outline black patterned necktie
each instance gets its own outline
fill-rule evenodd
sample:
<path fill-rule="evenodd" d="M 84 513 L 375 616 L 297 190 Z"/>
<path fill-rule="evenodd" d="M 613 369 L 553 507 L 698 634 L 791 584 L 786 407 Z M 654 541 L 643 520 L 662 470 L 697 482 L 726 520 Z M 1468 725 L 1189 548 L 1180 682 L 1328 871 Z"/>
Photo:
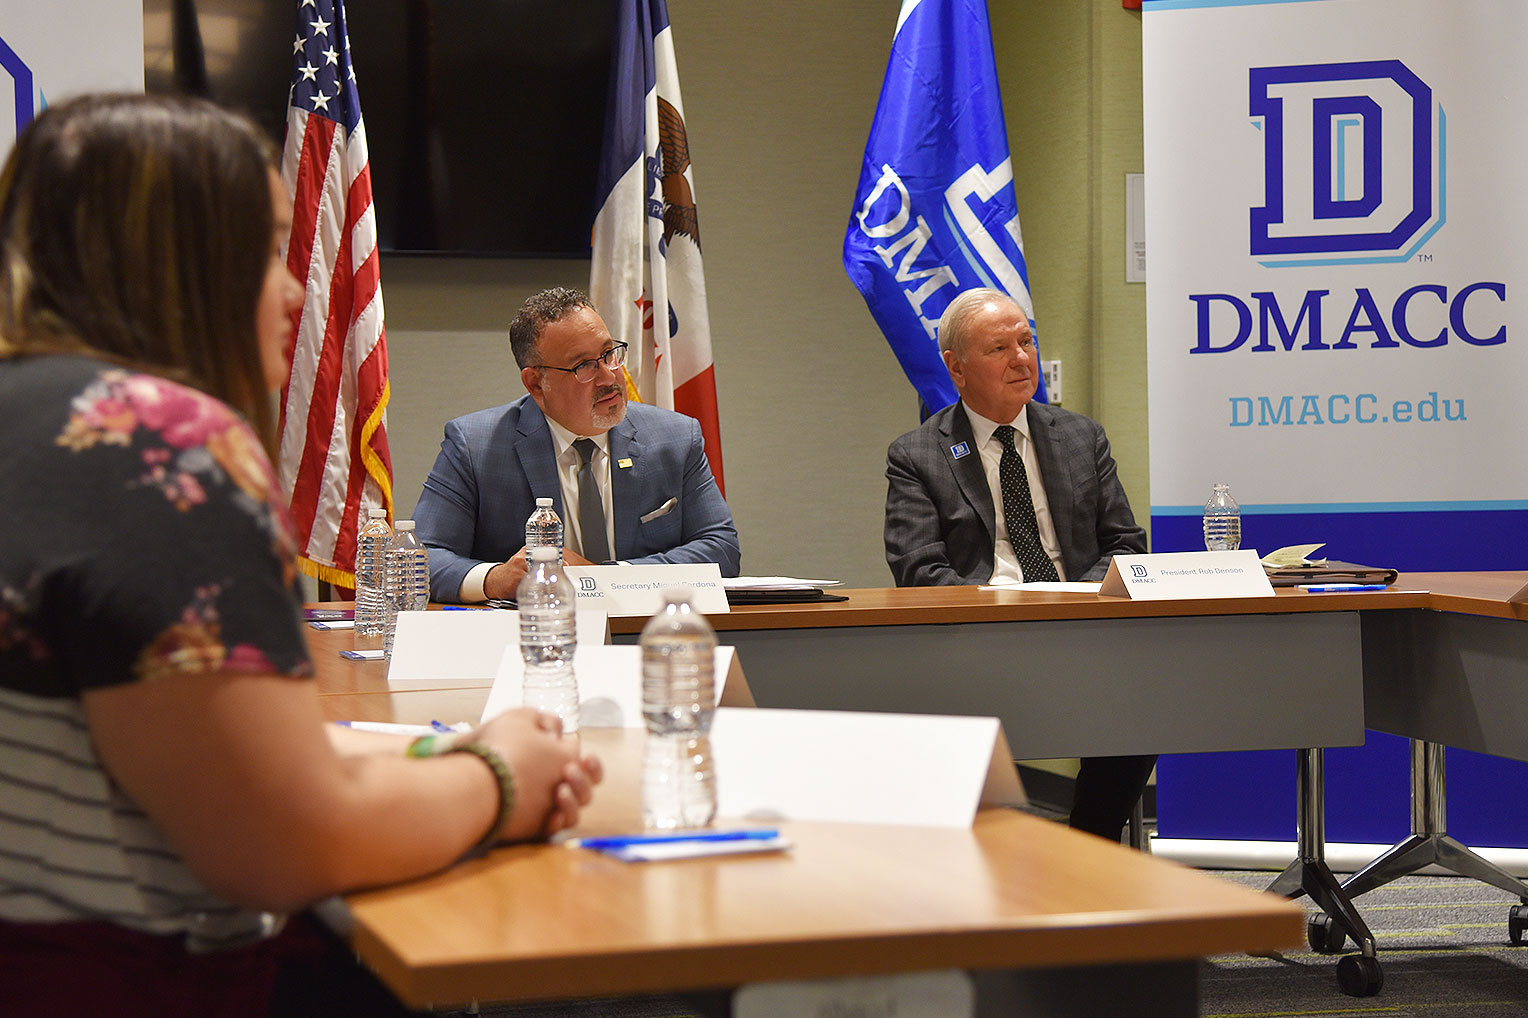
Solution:
<path fill-rule="evenodd" d="M 612 559 L 609 552 L 601 494 L 592 470 L 593 455 L 597 448 L 596 443 L 587 438 L 578 438 L 573 444 L 580 458 L 580 464 L 577 476 L 578 486 L 578 516 L 583 557 L 595 564 L 602 564 Z"/>
<path fill-rule="evenodd" d="M 999 467 L 999 475 L 1007 533 L 1026 582 L 1057 581 L 1059 577 L 1053 563 L 1044 550 L 1040 540 L 1036 513 L 1023 460 L 1015 447 L 1015 429 L 1009 425 L 1001 425 L 993 432 L 1003 446 Z"/>

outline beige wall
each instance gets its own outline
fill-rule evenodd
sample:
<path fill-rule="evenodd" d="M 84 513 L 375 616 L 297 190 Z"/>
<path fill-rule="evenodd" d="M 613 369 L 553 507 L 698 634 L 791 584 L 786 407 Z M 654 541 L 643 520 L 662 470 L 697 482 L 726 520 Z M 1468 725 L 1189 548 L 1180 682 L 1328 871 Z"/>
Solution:
<path fill-rule="evenodd" d="M 1015 183 L 1043 358 L 1063 359 L 1063 405 L 1099 419 L 1108 432 L 1126 492 L 1143 526 L 1149 513 L 1144 283 L 1125 283 L 1125 174 L 1143 170 L 1140 12 L 1124 11 L 1116 0 L 1078 0 L 1063 3 L 990 1 L 989 6 L 1015 171 Z"/>
<path fill-rule="evenodd" d="M 852 587 L 889 584 L 881 543 L 886 444 L 917 423 L 915 397 L 840 262 L 841 243 L 899 6 L 896 0 L 755 3 L 744 0 L 670 0 L 701 215 L 729 500 L 741 533 L 745 573 L 837 577 Z M 1140 169 L 1139 19 L 1111 0 L 994 2 L 991 6 L 1036 310 L 1045 355 L 1064 359 L 1066 406 L 1096 415 L 1109 429 L 1129 495 L 1142 516 L 1146 508 L 1143 286 L 1123 284 L 1123 173 Z M 448 417 L 517 397 L 522 391 L 502 332 L 521 299 L 547 284 L 587 285 L 587 262 L 388 257 L 382 262 L 393 388 L 389 420 L 399 514 L 410 513 Z"/>

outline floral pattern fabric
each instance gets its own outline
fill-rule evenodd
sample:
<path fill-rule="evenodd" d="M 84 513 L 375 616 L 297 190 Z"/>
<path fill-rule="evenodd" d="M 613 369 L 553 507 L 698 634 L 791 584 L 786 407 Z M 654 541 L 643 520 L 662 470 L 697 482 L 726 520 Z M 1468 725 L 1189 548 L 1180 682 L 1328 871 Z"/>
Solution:
<path fill-rule="evenodd" d="M 177 674 L 232 671 L 304 675 L 310 671 L 293 592 L 296 550 L 271 464 L 250 428 L 227 405 L 185 385 L 77 357 L 54 356 L 0 362 L 0 518 L 12 521 L 0 533 L 0 686 L 46 696 L 73 696 L 88 688 Z"/>

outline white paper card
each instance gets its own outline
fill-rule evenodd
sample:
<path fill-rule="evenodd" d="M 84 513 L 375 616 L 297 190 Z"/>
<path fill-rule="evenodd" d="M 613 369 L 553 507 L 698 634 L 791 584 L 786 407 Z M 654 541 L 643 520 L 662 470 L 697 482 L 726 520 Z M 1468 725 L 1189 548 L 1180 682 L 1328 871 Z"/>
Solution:
<path fill-rule="evenodd" d="M 611 617 L 650 616 L 664 607 L 663 593 L 668 589 L 689 588 L 692 607 L 705 614 L 720 614 L 730 611 L 718 564 L 713 563 L 691 564 L 620 565 L 608 566 L 567 566 L 565 570 L 576 590 L 581 607 L 601 610 Z"/>
<path fill-rule="evenodd" d="M 581 644 L 575 649 L 574 672 L 580 698 L 580 726 L 642 728 L 644 724 L 641 708 L 641 648 L 633 645 L 596 646 Z M 505 711 L 523 704 L 523 661 L 516 645 L 505 650 L 481 718 L 484 722 Z M 734 647 L 718 645 L 714 652 L 717 702 L 740 707 L 753 706 L 753 700 Z"/>
<path fill-rule="evenodd" d="M 997 718 L 825 711 L 720 708 L 712 729 L 720 816 L 763 821 L 804 820 L 953 827 L 969 827 L 979 805 L 1019 805 L 1025 800 L 1006 740 Z"/>
<path fill-rule="evenodd" d="M 971 975 L 957 969 L 823 980 L 758 983 L 742 986 L 733 997 L 734 1018 L 844 1018 L 972 1018 L 975 1014 L 975 990 Z"/>
<path fill-rule="evenodd" d="M 1099 591 L 1101 595 L 1127 597 L 1138 600 L 1199 599 L 1229 597 L 1276 596 L 1255 550 L 1244 549 L 1235 551 L 1195 552 L 1115 555 Z"/>
<path fill-rule="evenodd" d="M 1034 581 L 1022 583 L 1005 582 L 982 585 L 978 588 L 983 591 L 1002 590 L 1097 594 L 1100 590 L 1100 583 L 1095 581 Z"/>
<path fill-rule="evenodd" d="M 458 680 L 490 681 L 495 677 L 506 647 L 518 648 L 519 612 L 496 609 L 400 612 L 387 679 L 390 685 L 425 681 Z M 603 611 L 579 609 L 575 615 L 578 644 L 605 644 L 609 639 L 608 623 Z"/>

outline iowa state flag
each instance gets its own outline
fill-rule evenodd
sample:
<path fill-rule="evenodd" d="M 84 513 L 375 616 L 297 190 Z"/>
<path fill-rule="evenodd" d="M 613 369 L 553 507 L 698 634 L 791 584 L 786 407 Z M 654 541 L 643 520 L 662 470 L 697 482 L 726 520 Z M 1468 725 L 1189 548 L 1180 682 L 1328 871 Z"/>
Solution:
<path fill-rule="evenodd" d="M 985 0 L 904 0 L 865 154 L 843 250 L 844 266 L 929 412 L 952 404 L 957 396 L 937 347 L 937 322 L 948 303 L 963 290 L 986 286 L 1007 292 L 1033 318 L 1008 146 Z M 1046 400 L 1042 378 L 1036 399 Z"/>
<path fill-rule="evenodd" d="M 631 346 L 627 368 L 631 394 L 641 401 L 682 412 L 700 421 L 709 463 L 719 489 L 724 490 L 719 422 L 693 175 L 668 15 L 664 0 L 622 0 L 617 4 L 615 40 L 592 240 L 590 296 L 614 338 Z"/>

